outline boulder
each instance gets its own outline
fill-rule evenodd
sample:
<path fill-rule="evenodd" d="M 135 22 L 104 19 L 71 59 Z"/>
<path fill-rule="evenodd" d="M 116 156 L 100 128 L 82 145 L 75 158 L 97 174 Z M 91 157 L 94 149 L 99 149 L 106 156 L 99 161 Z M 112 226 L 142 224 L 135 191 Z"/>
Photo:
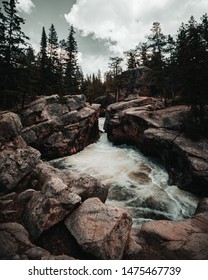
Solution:
<path fill-rule="evenodd" d="M 24 128 L 22 131 L 22 136 L 27 143 L 40 151 L 43 158 L 48 159 L 53 159 L 73 154 L 82 150 L 86 146 L 97 140 L 99 136 L 98 121 L 100 105 L 96 104 L 90 105 L 86 103 L 84 95 L 65 96 L 61 98 L 57 95 L 46 97 L 42 97 L 28 105 L 21 113 L 21 117 Z"/>
<path fill-rule="evenodd" d="M 27 146 L 27 145 L 20 135 L 22 126 L 20 119 L 16 114 L 10 112 L 4 113 L 0 113 L 0 192 L 7 192 L 12 191 L 23 178 L 28 175 L 40 160 L 40 155 L 39 151 Z"/>
<path fill-rule="evenodd" d="M 41 163 L 36 166 L 33 171 L 28 178 L 25 178 L 25 186 L 30 185 L 37 190 L 43 190 L 50 189 L 50 191 L 59 191 L 60 188 L 68 188 L 71 192 L 75 193 L 80 196 L 83 201 L 91 197 L 97 197 L 103 202 L 105 202 L 108 194 L 108 188 L 95 178 L 91 177 L 90 175 L 78 172 L 63 170 L 56 168 L 47 163 Z M 23 186 L 23 181 L 22 184 Z"/>
<path fill-rule="evenodd" d="M 51 181 L 52 186 L 47 191 L 46 189 L 42 192 L 38 191 L 33 194 L 26 206 L 23 213 L 23 220 L 25 225 L 33 240 L 35 240 L 39 237 L 41 233 L 50 228 L 61 221 L 81 202 L 81 198 L 76 194 L 71 192 L 67 187 L 62 184 L 61 186 L 55 186 L 59 184 L 58 180 L 57 182 Z M 47 185 L 50 186 L 50 180 Z"/>
<path fill-rule="evenodd" d="M 174 221 L 156 221 L 148 222 L 143 225 L 139 234 L 145 239 L 147 243 L 151 248 L 160 252 L 161 258 L 168 259 L 186 259 L 201 260 L 208 259 L 208 216 L 206 212 L 202 214 L 198 214 L 189 219 L 182 221 L 172 222 Z"/>
<path fill-rule="evenodd" d="M 32 246 L 32 243 L 30 242 L 28 233 L 24 228 L 23 226 L 17 223 L 3 223 L 1 224 L 0 225 L 0 259 L 10 259 L 17 255 L 21 254 Z"/>
<path fill-rule="evenodd" d="M 12 141 L 13 140 L 18 136 L 20 135 L 22 128 L 21 120 L 17 114 L 10 112 L 1 112 L 0 115 L 0 148 L 2 148 L 3 143 Z"/>
<path fill-rule="evenodd" d="M 90 198 L 81 205 L 66 218 L 65 223 L 67 227 L 70 232 L 76 239 L 78 243 L 84 251 L 88 252 L 92 254 L 96 257 L 100 259 L 121 259 L 127 246 L 132 223 L 130 215 L 125 211 L 121 209 L 107 205 L 103 204 L 98 198 Z"/>
<path fill-rule="evenodd" d="M 48 251 L 42 248 L 36 246 L 30 242 L 28 233 L 22 225 L 17 223 L 2 223 L 0 226 L 0 259 L 5 260 L 62 260 L 73 260 L 73 258 L 69 256 L 65 255 L 53 255 Z"/>
<path fill-rule="evenodd" d="M 31 147 L 24 148 L 8 147 L 1 151 L 0 152 L 0 192 L 5 192 L 13 190 L 22 179 L 31 172 L 36 165 L 40 160 L 40 155 L 39 151 L 36 150 Z"/>

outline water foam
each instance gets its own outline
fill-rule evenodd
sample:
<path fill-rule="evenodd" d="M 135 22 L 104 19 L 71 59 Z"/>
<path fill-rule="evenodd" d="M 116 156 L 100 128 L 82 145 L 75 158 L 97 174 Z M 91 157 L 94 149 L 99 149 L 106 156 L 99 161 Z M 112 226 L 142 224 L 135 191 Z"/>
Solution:
<path fill-rule="evenodd" d="M 124 145 L 120 146 L 115 146 L 109 142 L 105 133 L 102 133 L 99 141 L 89 146 L 82 151 L 74 155 L 53 161 L 65 168 L 75 169 L 93 176 L 99 180 L 104 184 L 110 187 L 108 199 L 106 203 L 118 206 L 126 209 L 132 214 L 134 225 L 140 225 L 145 221 L 156 219 L 180 220 L 192 216 L 196 208 L 199 199 L 194 195 L 179 189 L 175 186 L 168 186 L 168 174 L 159 162 L 145 156 L 135 148 Z"/>

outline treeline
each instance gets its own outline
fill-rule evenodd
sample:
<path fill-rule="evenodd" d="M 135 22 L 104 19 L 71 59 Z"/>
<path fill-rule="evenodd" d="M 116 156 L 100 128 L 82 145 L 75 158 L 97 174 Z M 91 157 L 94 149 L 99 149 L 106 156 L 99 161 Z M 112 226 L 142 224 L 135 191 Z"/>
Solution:
<path fill-rule="evenodd" d="M 190 105 L 190 117 L 186 120 L 184 120 L 186 129 L 191 133 L 202 134 L 208 136 L 208 84 L 208 15 L 204 14 L 198 24 L 192 15 L 187 24 L 182 23 L 175 37 L 163 33 L 159 22 L 154 22 L 150 34 L 147 38 L 147 41 L 139 44 L 136 48 L 125 52 L 123 57 L 112 57 L 109 64 L 110 70 L 108 73 L 108 79 L 113 86 L 115 95 L 119 95 L 119 89 L 123 87 L 122 75 L 120 75 L 122 71 L 121 64 L 123 60 L 126 60 L 126 65 L 127 69 L 134 69 L 141 66 L 146 68 L 145 77 L 146 84 L 150 87 L 151 95 L 155 96 L 159 96 L 165 100 L 170 99 L 180 103 Z M 130 86 L 130 94 L 133 87 L 134 81 L 129 80 Z"/>
<path fill-rule="evenodd" d="M 126 61 L 126 69 L 135 69 L 139 67 L 145 67 L 145 82 L 150 89 L 152 96 L 161 96 L 164 100 L 171 99 L 181 103 L 190 105 L 190 112 L 191 116 L 188 122 L 204 131 L 208 131 L 207 123 L 208 85 L 208 14 L 203 15 L 198 23 L 192 15 L 188 23 L 182 23 L 175 37 L 163 33 L 159 22 L 154 22 L 146 42 L 141 43 L 134 49 L 126 51 L 122 57 L 110 57 L 109 64 L 109 70 L 102 79 L 100 71 L 90 76 L 84 77 L 78 61 L 78 51 L 74 27 L 70 25 L 68 37 L 63 40 L 58 40 L 58 36 L 53 23 L 47 33 L 44 26 L 40 38 L 40 49 L 37 55 L 29 43 L 29 39 L 24 33 L 21 28 L 25 21 L 19 16 L 16 8 L 17 0 L 2 1 L 4 10 L 0 10 L 0 108 L 6 108 L 14 106 L 23 107 L 25 103 L 34 99 L 39 95 L 59 94 L 61 96 L 68 94 L 85 94 L 89 102 L 93 102 L 102 95 L 112 98 L 114 94 L 114 101 L 118 101 L 121 88 L 127 85 L 129 93 L 133 92 L 136 78 L 132 76 L 128 81 L 123 81 L 121 65 Z"/>
<path fill-rule="evenodd" d="M 32 47 L 29 43 L 29 39 L 22 30 L 22 26 L 26 22 L 19 16 L 16 6 L 17 0 L 11 0 L 9 1 L 3 1 L 3 10 L 0 10 L 0 107 L 4 109 L 14 107 L 24 107 L 24 104 L 34 99 L 39 95 L 47 95 L 58 94 L 61 96 L 68 94 L 79 94 L 83 93 L 87 95 L 90 102 L 92 102 L 99 92 L 104 95 L 103 85 L 100 72 L 98 71 L 97 75 L 88 76 L 84 78 L 81 67 L 78 63 L 78 49 L 73 26 L 69 27 L 69 34 L 66 40 L 58 40 L 58 36 L 54 25 L 52 23 L 47 35 L 44 26 L 40 38 L 40 49 L 37 55 Z"/>

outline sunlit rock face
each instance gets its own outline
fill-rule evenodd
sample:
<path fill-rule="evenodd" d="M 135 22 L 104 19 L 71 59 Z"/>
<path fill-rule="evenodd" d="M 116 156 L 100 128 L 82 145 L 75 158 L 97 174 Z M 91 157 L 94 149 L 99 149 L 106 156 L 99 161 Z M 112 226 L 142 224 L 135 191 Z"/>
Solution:
<path fill-rule="evenodd" d="M 43 158 L 47 159 L 51 159 L 73 154 L 83 149 L 88 145 L 96 140 L 99 136 L 98 121 L 100 105 L 94 104 L 90 105 L 86 103 L 84 95 L 65 96 L 61 99 L 57 94 L 49 97 L 42 97 L 28 105 L 21 113 L 21 117 L 24 128 L 22 132 L 22 136 L 29 145 L 39 150 Z"/>

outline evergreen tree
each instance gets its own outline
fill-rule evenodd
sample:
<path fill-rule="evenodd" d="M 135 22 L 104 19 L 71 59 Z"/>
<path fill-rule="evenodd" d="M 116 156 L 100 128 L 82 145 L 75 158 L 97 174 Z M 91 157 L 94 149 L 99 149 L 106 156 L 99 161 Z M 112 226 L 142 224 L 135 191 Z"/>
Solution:
<path fill-rule="evenodd" d="M 22 108 L 24 108 L 25 103 L 30 101 L 34 99 L 37 95 L 38 91 L 38 80 L 39 76 L 38 75 L 39 69 L 37 66 L 35 54 L 34 49 L 30 46 L 25 50 L 24 64 L 23 68 L 21 70 L 21 74 L 20 78 L 22 97 Z"/>
<path fill-rule="evenodd" d="M 26 40 L 30 39 L 24 34 L 24 33 L 21 29 L 21 25 L 25 23 L 24 19 L 19 16 L 16 8 L 17 0 L 12 0 L 8 1 L 3 1 L 4 14 L 0 13 L 0 28 L 2 32 L 0 36 L 0 41 L 1 45 L 0 50 L 1 64 L 4 68 L 3 79 L 3 84 L 1 88 L 2 102 L 3 106 L 7 106 L 5 104 L 12 101 L 14 103 L 19 101 L 18 86 L 18 70 L 23 63 L 24 52 L 24 46 L 26 46 Z"/>
<path fill-rule="evenodd" d="M 77 43 L 75 39 L 75 31 L 72 25 L 71 26 L 69 30 L 69 35 L 66 44 L 67 59 L 67 63 L 65 77 L 65 85 L 67 94 L 69 93 L 72 95 L 77 94 L 77 93 L 79 90 L 79 82 L 77 78 L 78 70 L 78 61 L 77 63 L 78 57 L 78 50 Z"/>
<path fill-rule="evenodd" d="M 47 47 L 47 38 L 44 26 L 42 29 L 42 32 L 40 46 L 39 60 L 40 66 L 40 91 L 43 95 L 48 93 L 48 86 L 47 88 L 48 82 L 48 64 Z"/>
<path fill-rule="evenodd" d="M 113 78 L 114 90 L 113 90 L 115 94 L 115 101 L 118 102 L 119 98 L 120 85 L 119 74 L 121 74 L 122 70 L 121 63 L 123 60 L 123 58 L 117 57 L 110 57 L 109 67 L 111 70 L 110 74 L 111 73 Z"/>
<path fill-rule="evenodd" d="M 151 84 L 154 88 L 155 93 L 161 95 L 165 98 L 167 97 L 166 89 L 166 85 L 165 81 L 166 77 L 166 71 L 164 58 L 165 48 L 167 41 L 166 42 L 166 37 L 162 32 L 161 28 L 160 23 L 156 22 L 154 22 L 151 31 L 151 33 L 148 37 L 148 49 L 151 53 L 151 57 L 149 63 L 148 61 L 148 66 L 150 67 L 152 71 L 150 71 L 147 78 L 150 85 Z"/>
<path fill-rule="evenodd" d="M 58 89 L 59 73 L 58 68 L 59 64 L 58 57 L 58 49 L 59 45 L 58 42 L 58 38 L 57 33 L 53 24 L 52 24 L 49 30 L 48 41 L 47 54 L 48 52 L 48 75 L 51 93 L 52 93 L 60 91 Z"/>
<path fill-rule="evenodd" d="M 137 55 L 137 49 L 131 49 L 131 50 L 124 52 L 125 57 L 126 55 L 127 63 L 127 69 L 133 69 L 137 67 L 138 66 L 137 57 L 138 53 Z"/>

